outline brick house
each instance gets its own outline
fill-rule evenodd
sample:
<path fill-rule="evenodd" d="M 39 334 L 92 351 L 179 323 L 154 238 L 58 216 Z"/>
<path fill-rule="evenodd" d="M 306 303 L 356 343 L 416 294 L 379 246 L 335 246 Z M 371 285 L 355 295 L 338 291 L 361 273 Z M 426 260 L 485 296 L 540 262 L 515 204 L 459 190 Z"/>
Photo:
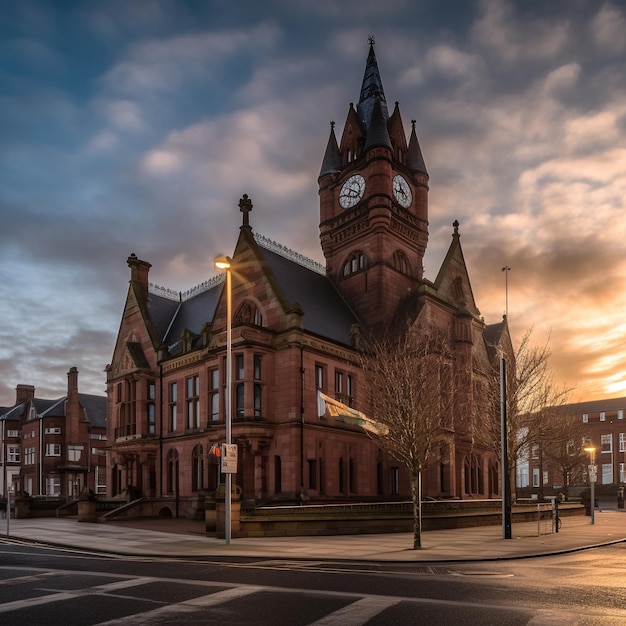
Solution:
<path fill-rule="evenodd" d="M 364 332 L 383 332 L 401 313 L 419 327 L 443 329 L 455 349 L 454 375 L 461 383 L 449 430 L 441 438 L 438 460 L 424 474 L 425 494 L 444 497 L 489 496 L 497 495 L 499 466 L 494 451 L 475 445 L 469 417 L 475 393 L 480 393 L 481 375 L 502 353 L 511 354 L 511 344 L 506 319 L 487 327 L 475 303 L 461 247 L 458 222 L 454 224 L 449 250 L 434 283 L 423 277 L 422 262 L 428 239 L 428 175 L 413 122 L 408 143 L 398 105 L 389 116 L 375 53 L 371 43 L 358 106 L 350 106 L 340 143 L 332 126 L 319 177 L 321 246 L 326 260 L 325 268 L 253 232 L 251 223 L 252 201 L 245 195 L 239 204 L 242 223 L 232 259 L 233 442 L 238 444 L 238 471 L 234 480 L 248 502 L 359 501 L 407 498 L 410 492 L 407 474 L 397 461 L 385 456 L 361 429 L 317 414 L 317 389 L 356 409 L 366 410 L 367 384 L 359 367 L 358 342 Z M 130 284 L 111 364 L 107 368 L 109 459 L 109 496 L 127 497 L 140 494 L 160 501 L 171 514 L 193 515 L 202 495 L 216 489 L 220 477 L 209 452 L 214 444 L 225 441 L 226 296 L 222 276 L 184 294 L 154 287 L 149 280 L 150 263 L 132 254 L 128 259 Z"/>
<path fill-rule="evenodd" d="M 0 437 L 2 448 L 0 463 L 0 492 L 6 497 L 7 486 L 34 496 L 60 496 L 75 499 L 84 487 L 104 496 L 106 489 L 106 397 L 78 393 L 78 370 L 73 366 L 68 373 L 68 395 L 53 400 L 37 398 L 32 385 L 18 385 L 16 391 L 16 404 L 0 412 Z"/>

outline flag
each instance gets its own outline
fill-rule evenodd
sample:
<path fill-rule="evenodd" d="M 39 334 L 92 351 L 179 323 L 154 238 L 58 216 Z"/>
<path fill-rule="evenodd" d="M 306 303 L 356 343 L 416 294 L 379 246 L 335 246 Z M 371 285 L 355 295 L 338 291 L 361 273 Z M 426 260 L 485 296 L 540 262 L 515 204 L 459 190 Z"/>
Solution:
<path fill-rule="evenodd" d="M 354 409 L 326 395 L 318 390 L 318 416 L 323 416 L 327 414 L 345 423 L 356 425 L 377 435 L 384 435 L 388 433 L 388 428 L 371 419 L 361 412 Z"/>

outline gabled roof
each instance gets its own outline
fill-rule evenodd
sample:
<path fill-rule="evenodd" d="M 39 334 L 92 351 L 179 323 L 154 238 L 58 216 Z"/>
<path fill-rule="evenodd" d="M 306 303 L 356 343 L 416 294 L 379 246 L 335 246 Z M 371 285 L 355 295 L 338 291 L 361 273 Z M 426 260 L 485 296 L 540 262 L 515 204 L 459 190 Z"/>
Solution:
<path fill-rule="evenodd" d="M 470 314 L 476 317 L 480 317 L 480 313 L 475 303 L 468 272 L 461 247 L 458 229 L 459 223 L 454 221 L 454 231 L 451 244 L 434 283 L 435 288 L 439 298 L 457 308 L 463 308 Z"/>
<path fill-rule="evenodd" d="M 78 396 L 80 404 L 84 411 L 85 416 L 92 426 L 106 428 L 107 400 L 106 396 L 79 393 Z M 37 417 L 66 417 L 66 407 L 67 395 L 56 399 L 51 399 L 33 398 L 32 403 L 37 413 Z M 1 409 L 0 420 L 6 420 L 11 419 L 18 420 L 22 415 L 26 407 L 26 401 L 5 409 Z"/>

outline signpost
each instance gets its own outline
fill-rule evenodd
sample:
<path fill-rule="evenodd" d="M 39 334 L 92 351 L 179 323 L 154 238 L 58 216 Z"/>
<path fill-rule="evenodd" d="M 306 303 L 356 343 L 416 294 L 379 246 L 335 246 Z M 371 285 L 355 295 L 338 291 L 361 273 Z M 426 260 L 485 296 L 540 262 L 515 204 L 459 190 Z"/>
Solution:
<path fill-rule="evenodd" d="M 238 455 L 237 448 L 237 444 L 222 444 L 221 467 L 222 473 L 229 474 L 236 474 L 237 472 Z"/>

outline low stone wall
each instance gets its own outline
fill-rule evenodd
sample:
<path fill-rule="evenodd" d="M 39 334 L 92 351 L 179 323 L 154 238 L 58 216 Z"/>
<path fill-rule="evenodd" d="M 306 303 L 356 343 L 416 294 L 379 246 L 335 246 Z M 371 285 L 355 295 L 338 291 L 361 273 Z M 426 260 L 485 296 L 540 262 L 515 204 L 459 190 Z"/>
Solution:
<path fill-rule="evenodd" d="M 413 528 L 412 508 L 411 503 L 380 503 L 376 504 L 350 504 L 344 505 L 277 507 L 262 507 L 240 511 L 239 537 L 287 536 L 320 536 L 327 535 L 411 532 Z M 422 509 L 422 525 L 424 530 L 447 529 L 501 524 L 501 502 L 495 500 L 473 501 L 457 501 L 424 502 Z M 514 522 L 537 520 L 538 512 L 537 506 L 513 506 L 512 517 Z M 561 516 L 584 514 L 584 508 L 579 504 L 563 504 L 558 511 Z M 549 519 L 552 511 L 547 508 L 541 512 L 542 519 Z"/>

